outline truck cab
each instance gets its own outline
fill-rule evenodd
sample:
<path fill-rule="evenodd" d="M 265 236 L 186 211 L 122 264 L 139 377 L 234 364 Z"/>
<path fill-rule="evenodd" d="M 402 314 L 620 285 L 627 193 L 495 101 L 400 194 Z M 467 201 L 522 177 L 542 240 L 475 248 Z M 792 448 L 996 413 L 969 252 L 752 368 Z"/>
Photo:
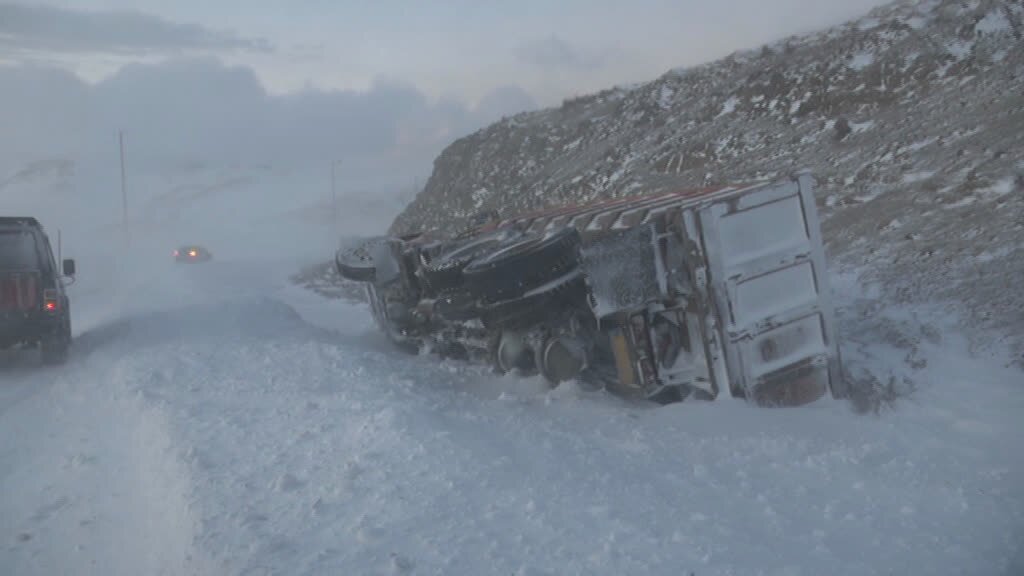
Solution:
<path fill-rule="evenodd" d="M 40 223 L 33 217 L 6 217 L 0 217 L 0 350 L 19 347 L 26 348 L 39 348 L 44 362 L 50 364 L 62 363 L 66 360 L 71 341 L 71 325 L 70 302 L 65 289 L 65 280 L 75 276 L 75 261 L 70 259 L 64 260 L 58 268 L 48 236 Z"/>

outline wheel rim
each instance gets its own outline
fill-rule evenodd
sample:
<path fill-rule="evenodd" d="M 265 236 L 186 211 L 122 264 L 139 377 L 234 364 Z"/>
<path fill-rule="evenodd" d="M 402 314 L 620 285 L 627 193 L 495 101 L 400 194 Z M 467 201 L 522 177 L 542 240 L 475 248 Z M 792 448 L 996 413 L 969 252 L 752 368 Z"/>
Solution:
<path fill-rule="evenodd" d="M 545 377 L 551 382 L 556 385 L 566 381 L 574 379 L 579 376 L 586 364 L 584 355 L 578 350 L 579 346 L 562 338 L 557 337 L 549 339 L 545 342 L 541 356 L 540 368 Z"/>
<path fill-rule="evenodd" d="M 496 357 L 498 367 L 501 371 L 507 373 L 517 370 L 528 372 L 532 366 L 533 351 L 525 341 L 520 336 L 504 331 L 499 342 Z"/>

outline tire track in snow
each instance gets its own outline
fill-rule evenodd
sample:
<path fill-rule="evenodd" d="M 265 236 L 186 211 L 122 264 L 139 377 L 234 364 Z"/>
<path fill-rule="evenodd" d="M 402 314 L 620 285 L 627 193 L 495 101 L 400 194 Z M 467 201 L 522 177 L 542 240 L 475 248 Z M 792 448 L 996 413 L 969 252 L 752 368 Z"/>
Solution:
<path fill-rule="evenodd" d="M 0 481 L 0 566 L 14 574 L 105 574 L 114 575 L 207 573 L 202 556 L 196 555 L 188 470 L 176 455 L 165 416 L 142 399 L 125 380 L 119 361 L 106 354 L 77 354 L 61 369 L 40 371 L 36 377 L 27 374 L 21 385 L 38 387 L 0 418 L 0 468 L 4 472 Z"/>

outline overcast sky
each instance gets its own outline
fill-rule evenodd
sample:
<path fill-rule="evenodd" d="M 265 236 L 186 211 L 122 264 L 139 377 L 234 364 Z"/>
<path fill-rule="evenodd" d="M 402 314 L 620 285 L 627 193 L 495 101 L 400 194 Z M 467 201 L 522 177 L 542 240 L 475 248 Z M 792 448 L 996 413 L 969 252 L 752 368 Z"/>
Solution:
<path fill-rule="evenodd" d="M 866 13 L 879 0 L 444 0 L 64 0 L 0 2 L 0 183 L 37 160 L 64 159 L 76 162 L 78 190 L 108 187 L 115 175 L 103 172 L 90 185 L 81 174 L 90 169 L 113 169 L 116 134 L 123 129 L 130 143 L 133 172 L 149 166 L 234 165 L 274 165 L 297 173 L 322 174 L 338 157 L 346 159 L 342 185 L 394 189 L 429 177 L 435 156 L 452 141 L 506 115 L 560 103 L 562 99 L 615 86 L 653 80 L 672 68 L 695 65 L 790 35 L 822 29 Z"/>
<path fill-rule="evenodd" d="M 516 85 L 544 106 L 568 96 L 591 92 L 615 85 L 653 79 L 671 68 L 701 63 L 791 34 L 812 31 L 865 13 L 880 0 L 500 0 L 446 0 L 442 1 L 390 0 L 57 0 L 35 1 L 0 6 L 0 54 L 12 59 L 57 62 L 92 81 L 111 74 L 128 61 L 148 61 L 193 52 L 213 53 L 226 62 L 250 66 L 267 90 L 275 94 L 297 91 L 309 86 L 325 89 L 367 90 L 379 78 L 410 84 L 431 98 L 449 96 L 473 104 L 499 86 Z"/>

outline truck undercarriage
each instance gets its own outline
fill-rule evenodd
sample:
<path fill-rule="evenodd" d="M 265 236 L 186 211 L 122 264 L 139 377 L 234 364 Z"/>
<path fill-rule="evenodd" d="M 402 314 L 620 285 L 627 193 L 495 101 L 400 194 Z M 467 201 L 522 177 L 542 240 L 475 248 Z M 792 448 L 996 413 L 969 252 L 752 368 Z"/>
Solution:
<path fill-rule="evenodd" d="M 665 402 L 687 399 L 713 399 L 724 391 L 763 405 L 799 405 L 816 400 L 827 392 L 844 397 L 821 239 L 809 174 L 780 181 L 675 192 L 564 208 L 490 221 L 450 239 L 433 240 L 424 235 L 372 238 L 338 252 L 335 265 L 343 278 L 365 283 L 374 320 L 394 343 L 412 352 L 427 348 L 439 354 L 490 364 L 499 372 L 539 373 L 553 385 L 573 378 L 601 385 L 615 392 Z"/>

